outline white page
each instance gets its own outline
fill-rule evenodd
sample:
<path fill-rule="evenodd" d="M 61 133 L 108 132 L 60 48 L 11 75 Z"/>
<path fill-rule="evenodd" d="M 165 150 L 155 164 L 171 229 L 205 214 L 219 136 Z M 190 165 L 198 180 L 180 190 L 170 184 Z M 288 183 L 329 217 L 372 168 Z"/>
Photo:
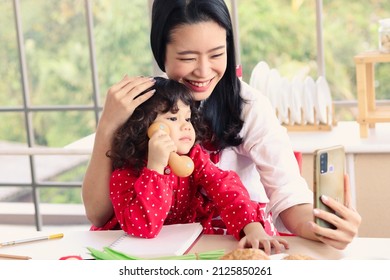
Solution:
<path fill-rule="evenodd" d="M 187 251 L 202 232 L 203 228 L 199 223 L 190 223 L 186 224 L 177 224 L 164 226 L 156 238 L 148 239 L 125 235 L 120 238 L 110 246 L 113 249 L 124 253 L 130 255 L 138 257 L 147 258 L 151 257 L 174 256 L 182 255 Z"/>

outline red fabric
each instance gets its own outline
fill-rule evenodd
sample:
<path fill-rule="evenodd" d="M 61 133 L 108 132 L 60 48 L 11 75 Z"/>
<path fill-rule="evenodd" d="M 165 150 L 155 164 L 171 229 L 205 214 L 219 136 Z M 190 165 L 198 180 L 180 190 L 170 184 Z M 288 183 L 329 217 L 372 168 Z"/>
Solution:
<path fill-rule="evenodd" d="M 253 221 L 261 222 L 269 235 L 278 235 L 269 216 L 264 215 L 266 205 L 251 201 L 248 193 L 235 172 L 224 171 L 217 168 L 210 160 L 209 155 L 197 144 L 191 151 L 189 155 L 193 160 L 195 166 L 193 174 L 189 177 L 181 178 L 171 173 L 167 175 L 162 175 L 154 171 L 144 168 L 140 177 L 136 177 L 130 170 L 126 169 L 115 170 L 110 180 L 110 197 L 114 206 L 115 217 L 102 228 L 92 228 L 92 230 L 111 229 L 119 223 L 121 228 L 129 234 L 146 238 L 153 238 L 158 234 L 164 224 L 186 223 L 193 222 L 201 222 L 205 233 L 224 233 L 223 227 L 227 229 L 227 233 L 233 235 L 237 239 L 241 239 L 241 232 L 244 226 Z M 219 216 L 223 223 L 214 218 Z"/>
<path fill-rule="evenodd" d="M 294 153 L 296 160 L 297 160 L 300 173 L 302 174 L 302 153 L 300 152 L 294 151 Z"/>
<path fill-rule="evenodd" d="M 243 68 L 242 70 L 242 65 L 237 65 L 236 68 L 236 74 L 238 78 L 242 78 Z"/>

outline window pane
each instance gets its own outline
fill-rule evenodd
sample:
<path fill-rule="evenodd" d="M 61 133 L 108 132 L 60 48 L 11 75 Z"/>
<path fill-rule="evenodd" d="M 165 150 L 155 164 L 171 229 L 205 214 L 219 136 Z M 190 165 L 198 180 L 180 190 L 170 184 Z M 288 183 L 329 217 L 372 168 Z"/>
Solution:
<path fill-rule="evenodd" d="M 91 104 L 92 87 L 88 43 L 84 5 L 84 1 L 72 0 L 49 1 L 23 0 L 20 4 L 27 65 L 29 85 L 31 94 L 31 105 L 60 105 Z"/>
<path fill-rule="evenodd" d="M 93 113 L 89 111 L 56 111 L 52 112 L 38 112 L 32 113 L 33 118 L 33 122 L 35 142 L 36 145 L 54 147 L 62 147 L 94 132 L 95 130 L 95 122 Z"/>
<path fill-rule="evenodd" d="M 0 69 L 0 108 L 6 106 L 22 106 L 23 104 L 21 81 L 18 52 L 17 37 L 13 10 L 12 1 L 2 1 L 0 3 L 0 62 L 1 60 Z M 0 131 L 2 131 L 1 127 Z"/>
<path fill-rule="evenodd" d="M 262 60 L 266 61 L 271 67 L 279 70 L 283 76 L 290 78 L 296 75 L 311 75 L 315 80 L 318 76 L 317 63 L 316 12 L 315 1 L 297 1 L 277 0 L 273 1 L 239 0 L 239 9 L 241 53 L 244 74 L 244 80 L 249 81 L 251 71 L 258 62 Z M 323 1 L 323 42 L 326 77 L 330 86 L 333 100 L 348 100 L 353 101 L 357 100 L 354 56 L 368 50 L 378 50 L 378 19 L 389 17 L 390 2 L 385 0 L 352 2 L 345 0 L 339 1 Z M 381 70 L 376 73 L 379 97 L 384 97 L 389 90 L 383 83 L 389 75 L 389 70 Z M 356 120 L 356 110 L 344 108 L 336 111 L 338 120 Z"/>
<path fill-rule="evenodd" d="M 27 142 L 26 138 L 26 134 L 24 118 L 23 112 L 0 112 L 0 142 L 7 141 L 17 142 L 21 143 L 25 143 Z"/>
<path fill-rule="evenodd" d="M 116 1 L 93 1 L 94 19 L 94 38 L 96 46 L 96 52 L 99 76 L 99 84 L 102 101 L 104 100 L 108 88 L 120 81 L 126 73 L 130 76 L 137 75 L 152 75 L 153 71 L 153 58 L 149 42 L 149 31 L 150 29 L 148 4 L 146 0 L 134 0 L 130 1 L 124 0 Z"/>

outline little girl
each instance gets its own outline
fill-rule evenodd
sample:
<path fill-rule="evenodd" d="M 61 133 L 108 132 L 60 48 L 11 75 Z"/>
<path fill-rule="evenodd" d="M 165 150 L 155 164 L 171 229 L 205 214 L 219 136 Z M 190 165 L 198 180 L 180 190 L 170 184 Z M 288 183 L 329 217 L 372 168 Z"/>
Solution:
<path fill-rule="evenodd" d="M 235 172 L 221 170 L 212 163 L 208 155 L 197 142 L 206 139 L 208 130 L 200 116 L 188 88 L 177 81 L 156 77 L 156 84 L 152 87 L 155 91 L 154 95 L 138 107 L 124 125 L 117 130 L 114 137 L 112 148 L 106 155 L 112 159 L 113 171 L 110 182 L 110 198 L 114 208 L 115 216 L 103 229 L 121 228 L 128 234 L 145 238 L 154 238 L 165 224 L 200 222 L 203 226 L 203 232 L 218 234 L 226 231 L 240 241 L 238 247 L 248 247 L 263 248 L 269 254 L 272 246 L 280 253 L 282 245 L 287 248 L 287 242 L 280 238 L 265 211 L 265 205 L 250 200 L 248 193 Z M 177 177 L 167 164 L 171 152 L 189 156 L 194 161 L 194 172 L 188 177 Z M 170 131 L 159 130 L 153 133 L 149 139 L 146 132 L 153 122 L 162 122 Z"/>

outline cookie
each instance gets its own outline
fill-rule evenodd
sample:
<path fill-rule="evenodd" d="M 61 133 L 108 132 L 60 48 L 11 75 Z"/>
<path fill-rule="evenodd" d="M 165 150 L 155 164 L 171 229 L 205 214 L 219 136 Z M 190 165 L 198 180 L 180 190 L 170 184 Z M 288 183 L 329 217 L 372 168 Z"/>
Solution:
<path fill-rule="evenodd" d="M 246 248 L 242 249 L 236 249 L 224 255 L 219 259 L 223 260 L 270 260 L 269 256 L 262 250 L 260 249 L 249 248 Z"/>
<path fill-rule="evenodd" d="M 311 257 L 306 255 L 298 254 L 294 254 L 292 255 L 288 255 L 281 260 L 313 260 L 315 259 Z"/>

